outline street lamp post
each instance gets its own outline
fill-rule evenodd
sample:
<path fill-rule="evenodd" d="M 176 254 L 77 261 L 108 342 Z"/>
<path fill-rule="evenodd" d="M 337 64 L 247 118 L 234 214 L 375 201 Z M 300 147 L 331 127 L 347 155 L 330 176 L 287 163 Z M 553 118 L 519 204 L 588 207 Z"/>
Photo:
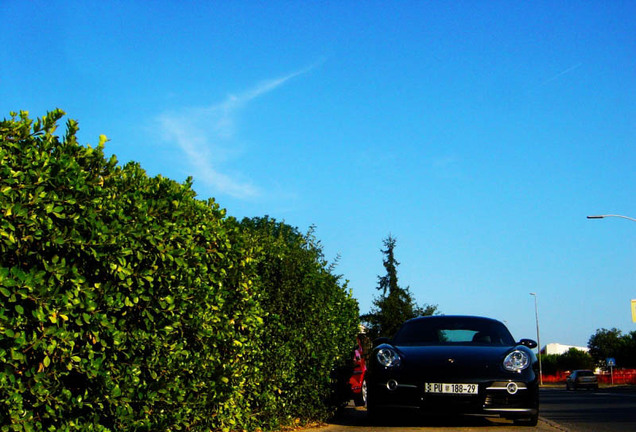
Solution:
<path fill-rule="evenodd" d="M 636 218 L 631 217 L 623 215 L 611 214 L 606 214 L 604 215 L 591 215 L 587 216 L 587 219 L 602 219 L 610 217 L 614 217 L 621 218 L 636 222 Z M 632 318 L 635 323 L 636 321 L 636 310 L 633 305 L 636 300 L 632 300 Z"/>
<path fill-rule="evenodd" d="M 538 353 L 539 367 L 540 385 L 543 385 L 542 364 L 541 357 L 541 346 L 540 339 L 539 322 L 538 309 L 537 298 L 537 294 L 532 292 L 530 295 L 534 296 L 535 306 L 536 331 L 537 333 Z"/>

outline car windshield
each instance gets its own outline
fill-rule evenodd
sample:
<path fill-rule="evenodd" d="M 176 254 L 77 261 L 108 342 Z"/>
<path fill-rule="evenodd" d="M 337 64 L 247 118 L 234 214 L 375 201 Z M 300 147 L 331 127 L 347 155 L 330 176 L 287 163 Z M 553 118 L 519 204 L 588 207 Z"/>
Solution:
<path fill-rule="evenodd" d="M 442 345 L 453 344 L 476 345 L 515 345 L 514 338 L 503 324 L 494 320 L 472 317 L 429 317 L 406 322 L 396 334 L 392 340 L 393 344 L 405 346 L 424 345 Z"/>
<path fill-rule="evenodd" d="M 588 370 L 580 370 L 582 371 L 578 371 L 578 376 L 594 376 L 594 373 L 592 371 Z"/>

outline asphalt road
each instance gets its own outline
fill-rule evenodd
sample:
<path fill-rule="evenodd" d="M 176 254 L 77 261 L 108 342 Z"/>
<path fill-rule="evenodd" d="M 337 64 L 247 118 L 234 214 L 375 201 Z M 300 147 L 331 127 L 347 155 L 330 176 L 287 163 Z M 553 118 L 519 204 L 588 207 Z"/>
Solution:
<path fill-rule="evenodd" d="M 605 432 L 636 431 L 636 388 L 623 388 L 601 389 L 597 392 L 591 391 L 568 392 L 560 388 L 542 389 L 540 394 L 541 412 L 539 423 L 536 427 L 526 427 L 514 426 L 511 421 L 500 419 L 488 419 L 476 417 L 438 418 L 423 417 L 416 411 L 395 411 L 394 418 L 388 419 L 380 424 L 372 423 L 367 419 L 365 409 L 349 405 L 334 419 L 329 424 L 310 429 L 310 432 L 403 432 L 420 431 L 435 432 L 466 431 L 489 432 L 519 432 L 523 431 L 548 432 L 585 432 L 592 431 Z"/>
<path fill-rule="evenodd" d="M 573 432 L 608 432 L 636 431 L 636 387 L 615 387 L 613 388 L 602 388 L 597 391 L 567 391 L 563 389 L 546 389 L 541 392 L 541 416 L 559 424 L 565 430 Z"/>

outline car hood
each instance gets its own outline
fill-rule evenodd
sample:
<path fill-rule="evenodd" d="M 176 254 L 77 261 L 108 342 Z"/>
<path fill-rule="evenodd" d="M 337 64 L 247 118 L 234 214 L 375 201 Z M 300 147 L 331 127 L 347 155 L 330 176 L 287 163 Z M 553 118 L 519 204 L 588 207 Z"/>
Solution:
<path fill-rule="evenodd" d="M 458 377 L 465 376 L 469 377 L 478 376 L 498 376 L 505 372 L 502 366 L 502 361 L 507 354 L 516 348 L 526 350 L 522 347 L 508 346 L 479 346 L 457 345 L 438 345 L 434 346 L 394 346 L 401 358 L 402 368 L 418 375 L 426 375 L 433 374 L 439 376 L 448 375 Z"/>

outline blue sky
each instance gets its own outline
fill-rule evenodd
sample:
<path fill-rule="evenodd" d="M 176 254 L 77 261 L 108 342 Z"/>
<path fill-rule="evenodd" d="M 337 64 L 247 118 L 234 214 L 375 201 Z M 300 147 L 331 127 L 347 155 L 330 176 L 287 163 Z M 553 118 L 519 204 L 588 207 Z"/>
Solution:
<path fill-rule="evenodd" d="M 506 321 L 515 337 L 536 337 L 533 291 L 538 295 L 542 345 L 552 342 L 584 346 L 598 327 L 633 331 L 629 300 L 636 297 L 636 223 L 623 219 L 586 220 L 588 214 L 614 213 L 636 217 L 636 3 L 629 1 L 544 2 L 468 1 L 447 2 L 257 1 L 175 2 L 59 2 L 3 0 L 0 9 L 0 115 L 7 118 L 10 111 L 26 110 L 37 117 L 58 106 L 80 122 L 80 142 L 95 145 L 100 134 L 108 135 L 107 152 L 116 154 L 121 163 L 136 160 L 152 175 L 160 174 L 181 181 L 192 175 L 199 198 L 213 197 L 234 217 L 269 215 L 306 231 L 313 224 L 328 259 L 340 258 L 337 271 L 345 276 L 364 313 L 370 308 L 382 269 L 381 241 L 390 234 L 397 238 L 400 284 L 409 287 L 419 303 L 437 304 L 444 314 L 482 314 Z"/>

